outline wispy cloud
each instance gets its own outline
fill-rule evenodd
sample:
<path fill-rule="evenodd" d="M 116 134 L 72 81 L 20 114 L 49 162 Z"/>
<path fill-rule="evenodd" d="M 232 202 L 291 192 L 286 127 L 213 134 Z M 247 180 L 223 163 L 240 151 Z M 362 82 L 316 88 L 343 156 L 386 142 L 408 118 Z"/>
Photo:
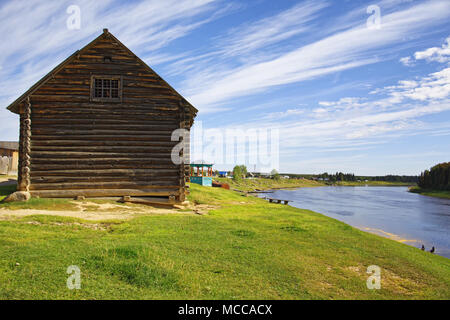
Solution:
<path fill-rule="evenodd" d="M 2 39 L 0 46 L 0 85 L 2 89 L 0 96 L 0 117 L 2 121 L 1 134 L 9 138 L 12 132 L 17 136 L 17 118 L 4 108 L 55 66 L 76 50 L 88 43 L 106 27 L 131 49 L 145 59 L 148 58 L 153 64 L 171 61 L 183 57 L 182 53 L 165 54 L 159 51 L 173 41 L 187 35 L 206 23 L 225 15 L 230 6 L 218 0 L 168 0 L 126 1 L 112 0 L 92 1 L 88 0 L 68 1 L 48 1 L 31 0 L 27 1 L 13 1 L 5 2 L 0 5 L 0 32 Z M 67 8 L 75 3 L 79 7 L 81 14 L 81 29 L 69 30 L 66 23 L 68 17 Z"/>
<path fill-rule="evenodd" d="M 241 56 L 246 53 L 252 52 L 258 49 L 274 44 L 305 32 L 310 31 L 312 26 L 311 22 L 318 17 L 318 13 L 324 8 L 328 6 L 328 3 L 321 1 L 305 1 L 294 6 L 274 16 L 268 17 L 249 24 L 233 28 L 223 37 L 218 39 L 217 46 L 221 54 L 232 56 L 237 55 Z"/>
<path fill-rule="evenodd" d="M 155 54 L 155 50 L 163 47 L 172 41 L 187 34 L 203 24 L 210 21 L 215 16 L 220 14 L 224 9 L 218 10 L 218 1 L 212 0 L 177 1 L 173 0 L 163 1 L 157 1 L 123 2 L 115 0 L 93 1 L 82 0 L 76 2 L 81 10 L 81 28 L 77 30 L 67 30 L 66 21 L 69 16 L 65 10 L 73 3 L 69 1 L 47 2 L 32 0 L 24 2 L 11 1 L 0 7 L 0 31 L 3 40 L 0 46 L 0 60 L 3 76 L 7 73 L 9 81 L 15 78 L 23 78 L 24 74 L 20 72 L 24 65 L 33 65 L 33 70 L 42 69 L 42 74 L 51 66 L 60 62 L 60 58 L 68 55 L 100 33 L 103 27 L 107 27 L 132 49 L 136 49 L 142 55 Z M 38 73 L 34 71 L 34 77 L 39 77 Z"/>
<path fill-rule="evenodd" d="M 450 111 L 450 68 L 444 68 L 437 72 L 433 72 L 425 76 L 402 80 L 393 85 L 373 90 L 369 97 L 343 97 L 336 101 L 319 101 L 318 106 L 297 108 L 279 112 L 271 112 L 253 121 L 233 127 L 242 130 L 249 128 L 256 127 L 269 129 L 277 127 L 280 131 L 280 145 L 283 153 L 296 152 L 300 149 L 305 149 L 325 151 L 365 150 L 374 144 L 381 144 L 395 137 L 424 134 L 434 136 L 450 135 L 450 123 L 430 124 L 422 120 L 423 116 L 438 114 Z M 227 126 L 221 130 L 229 129 L 234 126 Z"/>
<path fill-rule="evenodd" d="M 189 93 L 191 101 L 203 111 L 211 110 L 217 105 L 225 102 L 231 99 L 253 94 L 271 87 L 312 79 L 319 76 L 344 70 L 372 63 L 381 60 L 382 54 L 374 59 L 374 55 L 380 49 L 386 46 L 393 46 L 400 42 L 406 36 L 414 32 L 418 33 L 434 25 L 441 23 L 450 17 L 450 3 L 446 1 L 430 1 L 383 16 L 382 30 L 369 30 L 365 24 L 336 34 L 310 44 L 300 47 L 271 60 L 254 64 L 244 65 L 222 72 L 215 72 L 213 77 L 208 77 L 206 82 L 195 82 L 195 86 L 183 90 Z"/>

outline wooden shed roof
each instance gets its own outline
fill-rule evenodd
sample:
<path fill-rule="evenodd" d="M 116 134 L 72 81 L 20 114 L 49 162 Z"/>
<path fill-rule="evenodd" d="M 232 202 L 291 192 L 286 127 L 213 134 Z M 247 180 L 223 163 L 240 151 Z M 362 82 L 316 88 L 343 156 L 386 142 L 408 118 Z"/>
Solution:
<path fill-rule="evenodd" d="M 81 49 L 76 51 L 42 78 L 32 86 L 23 94 L 7 107 L 7 109 L 14 113 L 19 114 L 19 104 L 31 95 L 61 70 L 68 64 L 73 61 L 76 57 L 84 51 L 91 47 L 97 41 L 106 37 L 110 37 L 120 45 L 128 52 L 134 56 L 148 71 L 153 73 L 157 75 L 161 80 L 169 88 L 177 95 L 193 110 L 194 116 L 198 111 L 195 107 L 180 94 L 152 69 L 142 60 L 129 49 L 122 43 L 113 35 L 107 29 L 103 29 L 103 33 L 84 47 Z"/>
<path fill-rule="evenodd" d="M 18 142 L 4 141 L 0 141 L 0 149 L 4 149 L 13 150 L 17 151 L 19 148 L 19 144 Z"/>

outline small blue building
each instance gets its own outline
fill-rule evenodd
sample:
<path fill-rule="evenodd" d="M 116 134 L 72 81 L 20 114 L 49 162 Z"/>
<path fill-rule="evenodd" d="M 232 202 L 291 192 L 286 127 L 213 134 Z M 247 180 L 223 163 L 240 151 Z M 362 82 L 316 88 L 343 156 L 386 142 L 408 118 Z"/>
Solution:
<path fill-rule="evenodd" d="M 219 176 L 222 177 L 227 177 L 228 176 L 228 172 L 226 171 L 219 171 Z"/>
<path fill-rule="evenodd" d="M 203 186 L 207 186 L 212 187 L 212 168 L 213 164 L 193 163 L 191 164 L 190 165 L 190 182 L 198 184 Z"/>

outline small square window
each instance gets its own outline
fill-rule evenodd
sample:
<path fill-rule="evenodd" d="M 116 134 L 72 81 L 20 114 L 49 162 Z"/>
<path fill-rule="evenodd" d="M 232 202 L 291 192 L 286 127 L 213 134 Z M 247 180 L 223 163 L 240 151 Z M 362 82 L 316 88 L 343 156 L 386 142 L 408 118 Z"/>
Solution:
<path fill-rule="evenodd" d="M 91 83 L 91 100 L 96 101 L 121 101 L 121 78 L 119 77 L 97 76 L 93 76 Z"/>

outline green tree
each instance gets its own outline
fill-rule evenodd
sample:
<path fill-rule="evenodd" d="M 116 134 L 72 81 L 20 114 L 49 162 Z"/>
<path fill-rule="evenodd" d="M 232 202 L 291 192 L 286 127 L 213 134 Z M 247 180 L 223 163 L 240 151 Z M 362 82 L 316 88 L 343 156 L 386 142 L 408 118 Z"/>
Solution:
<path fill-rule="evenodd" d="M 242 167 L 238 165 L 236 165 L 233 169 L 233 179 L 234 181 L 238 181 L 242 179 L 243 175 L 242 171 Z"/>
<path fill-rule="evenodd" d="M 275 169 L 274 168 L 271 172 L 271 175 L 274 180 L 279 180 L 280 178 L 280 176 L 277 170 Z"/>
<path fill-rule="evenodd" d="M 418 186 L 424 189 L 445 190 L 450 190 L 450 162 L 445 163 L 441 163 L 436 165 L 429 170 L 425 170 L 419 177 Z"/>
<path fill-rule="evenodd" d="M 243 177 L 246 177 L 248 173 L 247 168 L 245 165 L 241 165 L 239 166 L 241 170 L 241 172 Z"/>

